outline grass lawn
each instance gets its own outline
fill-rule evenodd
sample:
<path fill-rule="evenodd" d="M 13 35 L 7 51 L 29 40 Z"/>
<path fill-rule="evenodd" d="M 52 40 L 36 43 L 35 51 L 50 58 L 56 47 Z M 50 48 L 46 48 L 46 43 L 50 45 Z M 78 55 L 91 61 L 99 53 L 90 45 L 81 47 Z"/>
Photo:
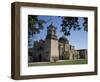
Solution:
<path fill-rule="evenodd" d="M 51 62 L 41 62 L 35 63 L 37 62 L 33 63 L 35 62 L 31 63 L 28 63 L 28 66 L 44 66 L 57 65 L 72 65 L 77 64 L 75 65 L 80 64 L 87 64 L 88 63 L 87 60 L 83 59 L 81 60 L 71 60 L 67 61 L 69 60 L 63 61 Z"/>

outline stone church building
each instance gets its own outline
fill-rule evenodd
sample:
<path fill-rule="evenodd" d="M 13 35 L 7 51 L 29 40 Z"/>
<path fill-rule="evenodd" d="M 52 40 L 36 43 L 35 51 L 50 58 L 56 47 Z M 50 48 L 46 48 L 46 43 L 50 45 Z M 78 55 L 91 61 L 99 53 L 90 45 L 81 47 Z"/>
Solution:
<path fill-rule="evenodd" d="M 48 28 L 47 29 L 47 34 L 45 40 L 34 41 L 33 46 L 33 48 L 29 48 L 28 53 L 29 54 L 28 59 L 29 62 L 51 62 L 59 60 L 74 60 L 82 58 L 82 59 L 86 59 L 87 57 L 87 49 L 85 49 L 75 50 L 75 47 L 73 45 L 69 44 L 69 40 L 65 37 L 64 36 L 59 38 L 59 40 L 56 34 L 56 27 L 52 25 L 54 24 L 50 24 Z"/>

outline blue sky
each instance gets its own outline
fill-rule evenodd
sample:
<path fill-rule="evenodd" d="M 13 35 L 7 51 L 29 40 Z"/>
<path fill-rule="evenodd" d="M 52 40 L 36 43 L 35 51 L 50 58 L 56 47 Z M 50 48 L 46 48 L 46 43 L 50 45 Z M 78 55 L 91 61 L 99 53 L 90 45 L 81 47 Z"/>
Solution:
<path fill-rule="evenodd" d="M 45 29 L 41 30 L 40 34 L 38 34 L 34 35 L 33 40 L 33 41 L 43 39 L 44 40 L 47 34 L 47 30 L 48 26 L 52 23 L 50 22 L 53 22 L 53 25 L 57 28 L 56 32 L 57 30 L 57 34 L 56 34 L 58 37 L 58 39 L 63 36 L 64 36 L 63 33 L 62 31 L 61 33 L 61 25 L 62 21 L 61 23 L 62 19 L 60 17 L 54 16 L 38 16 L 39 19 L 44 19 L 42 20 L 48 21 L 45 25 L 44 23 L 44 28 Z M 87 32 L 82 29 L 84 28 L 80 29 L 82 30 L 76 31 L 71 30 L 71 35 L 70 36 L 66 36 L 66 37 L 69 41 L 70 44 L 75 46 L 75 49 L 81 49 L 85 48 L 83 49 L 87 48 L 88 42 L 87 44 L 88 40 L 88 33 Z M 79 22 L 81 26 L 82 28 L 83 26 L 82 25 L 83 21 L 82 17 L 79 17 Z M 53 20 L 50 20 L 51 19 Z"/>

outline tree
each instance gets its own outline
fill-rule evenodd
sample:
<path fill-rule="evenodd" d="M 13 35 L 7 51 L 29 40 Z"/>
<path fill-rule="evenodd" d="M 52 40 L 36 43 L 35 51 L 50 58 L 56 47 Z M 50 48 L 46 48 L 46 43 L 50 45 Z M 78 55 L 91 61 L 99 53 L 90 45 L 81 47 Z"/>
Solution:
<path fill-rule="evenodd" d="M 84 24 L 83 22 L 84 30 L 87 31 L 88 31 L 88 19 L 84 17 Z"/>
<path fill-rule="evenodd" d="M 43 20 L 41 20 L 37 17 L 39 16 L 33 15 L 29 15 L 28 18 L 28 45 L 31 46 L 32 38 L 34 35 L 40 33 L 40 29 L 41 31 L 44 27 L 45 21 Z"/>
<path fill-rule="evenodd" d="M 71 33 L 70 32 L 72 28 L 74 31 L 77 30 L 81 30 L 82 27 L 80 27 L 79 20 L 79 18 L 77 17 L 61 17 L 62 19 L 62 25 L 61 23 L 62 29 L 61 30 L 64 34 L 65 35 L 69 36 Z M 82 25 L 84 27 L 84 31 L 88 31 L 88 27 L 86 26 L 88 26 L 87 22 L 88 24 L 88 20 L 85 16 L 83 19 L 84 21 Z"/>

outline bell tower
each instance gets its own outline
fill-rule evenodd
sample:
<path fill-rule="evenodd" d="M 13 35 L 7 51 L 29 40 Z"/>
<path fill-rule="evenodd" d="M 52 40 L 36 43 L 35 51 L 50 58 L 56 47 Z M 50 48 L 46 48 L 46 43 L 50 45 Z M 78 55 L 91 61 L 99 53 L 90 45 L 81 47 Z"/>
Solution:
<path fill-rule="evenodd" d="M 58 48 L 58 41 L 56 33 L 56 28 L 53 24 L 52 22 L 48 27 L 47 30 L 47 34 L 46 39 L 48 48 L 50 61 L 54 61 L 55 59 L 59 59 L 59 55 L 58 51 L 59 53 Z"/>

